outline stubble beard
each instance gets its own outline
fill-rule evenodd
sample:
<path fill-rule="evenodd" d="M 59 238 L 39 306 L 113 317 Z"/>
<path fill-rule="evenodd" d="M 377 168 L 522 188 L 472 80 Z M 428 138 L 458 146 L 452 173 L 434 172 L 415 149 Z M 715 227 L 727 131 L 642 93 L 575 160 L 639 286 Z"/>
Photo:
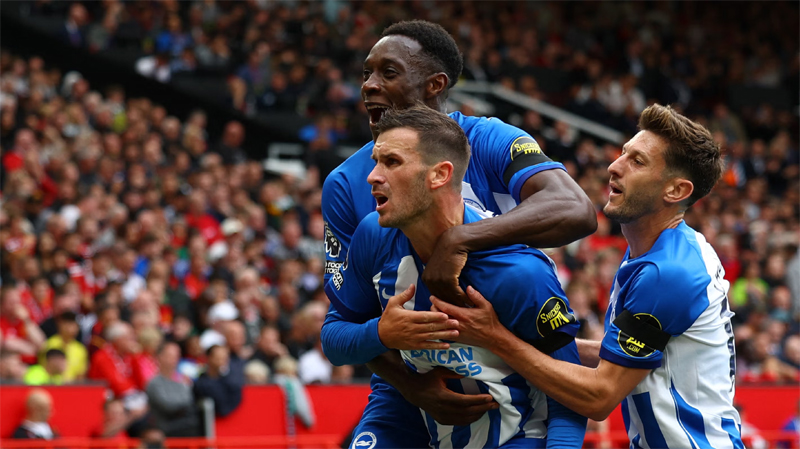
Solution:
<path fill-rule="evenodd" d="M 610 219 L 622 224 L 627 224 L 637 219 L 654 211 L 657 198 L 656 194 L 651 194 L 642 193 L 630 195 L 626 194 L 621 204 L 613 207 L 609 201 L 603 209 L 604 214 Z"/>
<path fill-rule="evenodd" d="M 401 229 L 414 223 L 428 211 L 432 205 L 433 200 L 427 192 L 425 186 L 425 179 L 424 174 L 420 174 L 411 185 L 406 199 L 404 197 L 403 204 L 390 216 L 379 217 L 379 223 L 381 227 L 397 228 Z"/>

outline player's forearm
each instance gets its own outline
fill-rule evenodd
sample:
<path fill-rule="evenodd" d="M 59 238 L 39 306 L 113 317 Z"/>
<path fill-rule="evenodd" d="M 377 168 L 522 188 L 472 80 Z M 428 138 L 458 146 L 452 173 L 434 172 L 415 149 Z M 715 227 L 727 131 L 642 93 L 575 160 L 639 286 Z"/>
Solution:
<path fill-rule="evenodd" d="M 582 365 L 591 368 L 596 368 L 600 360 L 599 354 L 602 342 L 599 341 L 580 339 L 575 340 Z"/>
<path fill-rule="evenodd" d="M 550 397 L 577 413 L 595 420 L 603 420 L 619 401 L 614 402 L 611 383 L 600 379 L 596 370 L 575 364 L 551 358 L 515 336 L 508 329 L 504 329 L 496 335 L 490 350 L 501 358 L 513 369 Z"/>
<path fill-rule="evenodd" d="M 576 192 L 565 181 L 555 186 L 546 188 L 530 195 L 516 207 L 507 213 L 488 220 L 482 220 L 453 228 L 448 231 L 456 233 L 454 238 L 470 251 L 475 251 L 498 246 L 521 243 L 538 248 L 546 248 L 562 246 L 584 237 L 594 232 L 597 226 L 596 213 L 590 201 L 582 191 Z"/>
<path fill-rule="evenodd" d="M 388 350 L 380 341 L 377 330 L 377 318 L 362 324 L 353 323 L 342 319 L 334 313 L 330 311 L 322 328 L 320 337 L 322 342 L 323 351 L 331 363 L 337 366 L 366 363 Z"/>
<path fill-rule="evenodd" d="M 398 351 L 394 350 L 390 350 L 381 354 L 366 364 L 371 371 L 382 378 L 397 389 L 407 399 L 408 388 L 413 388 L 413 380 L 414 374 L 409 370 Z"/>

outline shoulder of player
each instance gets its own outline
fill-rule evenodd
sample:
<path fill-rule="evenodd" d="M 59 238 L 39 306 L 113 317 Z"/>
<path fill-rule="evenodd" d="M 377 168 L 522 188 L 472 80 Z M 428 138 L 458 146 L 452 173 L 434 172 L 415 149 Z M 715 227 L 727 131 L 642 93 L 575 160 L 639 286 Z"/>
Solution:
<path fill-rule="evenodd" d="M 466 267 L 469 272 L 489 272 L 503 283 L 517 281 L 526 283 L 533 279 L 540 279 L 555 273 L 550 260 L 544 253 L 537 249 L 528 247 L 524 245 L 509 245 L 470 253 Z"/>
<path fill-rule="evenodd" d="M 323 191 L 329 186 L 339 186 L 349 184 L 349 180 L 354 176 L 361 178 L 361 173 L 365 167 L 372 167 L 366 161 L 371 160 L 372 150 L 374 146 L 374 142 L 369 142 L 349 157 L 332 171 L 326 178 L 323 184 Z"/>

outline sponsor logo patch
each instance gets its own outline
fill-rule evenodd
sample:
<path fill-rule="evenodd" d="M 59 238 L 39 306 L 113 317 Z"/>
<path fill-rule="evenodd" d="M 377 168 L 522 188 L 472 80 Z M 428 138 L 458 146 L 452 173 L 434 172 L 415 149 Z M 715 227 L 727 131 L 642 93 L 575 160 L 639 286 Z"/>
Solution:
<path fill-rule="evenodd" d="M 631 357 L 644 358 L 652 355 L 655 351 L 655 349 L 636 339 L 620 329 L 618 337 L 618 342 L 623 352 Z M 634 318 L 644 321 L 650 325 L 659 329 L 662 329 L 660 322 L 652 315 L 645 313 L 634 314 Z"/>
<path fill-rule="evenodd" d="M 516 158 L 522 155 L 531 154 L 542 154 L 542 151 L 539 145 L 532 138 L 525 136 L 516 139 L 512 144 L 510 148 L 510 156 L 512 161 Z"/>
<path fill-rule="evenodd" d="M 334 261 L 327 260 L 325 263 L 325 273 L 328 274 L 334 274 L 338 272 L 340 267 L 341 267 L 343 263 Z"/>
<path fill-rule="evenodd" d="M 340 254 L 341 250 L 341 244 L 330 229 L 330 228 L 327 222 L 325 222 L 325 252 L 332 258 L 338 258 Z"/>
<path fill-rule="evenodd" d="M 576 322 L 575 315 L 571 314 L 564 299 L 557 297 L 551 297 L 545 303 L 540 310 L 536 322 L 537 330 L 540 336 L 545 337 L 557 330 L 559 328 L 567 324 Z"/>
<path fill-rule="evenodd" d="M 371 449 L 375 447 L 377 443 L 377 439 L 374 433 L 368 432 L 362 432 L 355 437 L 352 445 L 351 449 Z"/>

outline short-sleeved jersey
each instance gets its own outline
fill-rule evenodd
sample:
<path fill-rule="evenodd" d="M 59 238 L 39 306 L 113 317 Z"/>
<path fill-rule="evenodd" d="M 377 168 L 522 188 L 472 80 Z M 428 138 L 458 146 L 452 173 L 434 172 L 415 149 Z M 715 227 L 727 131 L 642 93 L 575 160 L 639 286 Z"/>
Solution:
<path fill-rule="evenodd" d="M 545 438 L 547 431 L 547 398 L 497 356 L 484 348 L 452 342 L 448 350 L 408 350 L 400 351 L 407 364 L 417 372 L 426 372 L 440 365 L 462 375 L 463 379 L 450 381 L 447 386 L 457 392 L 469 394 L 490 393 L 501 406 L 498 410 L 489 412 L 470 426 L 449 426 L 438 424 L 429 416 L 425 416 L 433 447 L 497 447 L 513 438 Z M 461 275 L 462 283 L 473 286 L 491 301 L 500 321 L 517 336 L 549 351 L 570 344 L 579 327 L 557 278 L 552 261 L 540 251 L 520 244 L 470 254 Z M 365 218 L 355 232 L 347 259 L 325 287 L 334 308 L 348 321 L 362 323 L 381 315 L 389 298 L 403 291 L 410 285 L 416 285 L 416 295 L 403 306 L 408 310 L 430 311 L 430 293 L 419 277 L 424 267 L 407 237 L 400 230 L 380 227 L 376 211 Z M 478 212 L 465 206 L 465 222 L 473 222 L 481 218 Z"/>
<path fill-rule="evenodd" d="M 599 355 L 604 359 L 626 367 L 653 369 L 650 373 L 622 402 L 623 417 L 633 448 L 743 448 L 740 436 L 740 418 L 733 405 L 735 364 L 734 341 L 730 319 L 733 314 L 729 308 L 726 294 L 729 284 L 723 277 L 724 271 L 715 252 L 702 235 L 682 222 L 677 228 L 664 230 L 650 251 L 632 260 L 627 252 L 615 277 L 605 322 L 605 333 Z M 666 337 L 666 345 L 654 344 L 645 337 L 638 337 L 636 324 L 647 323 L 646 330 Z"/>
<path fill-rule="evenodd" d="M 463 181 L 462 194 L 466 203 L 487 215 L 506 213 L 520 202 L 520 191 L 525 181 L 535 174 L 548 169 L 564 169 L 563 164 L 549 160 L 532 137 L 523 131 L 494 118 L 465 116 L 458 111 L 448 114 L 463 128 L 471 147 L 471 158 Z M 366 215 L 376 210 L 376 202 L 366 179 L 376 164 L 371 158 L 374 142 L 370 142 L 350 157 L 330 174 L 325 181 L 322 194 L 322 211 L 325 224 L 326 282 L 345 259 L 350 240 L 357 226 Z"/>

